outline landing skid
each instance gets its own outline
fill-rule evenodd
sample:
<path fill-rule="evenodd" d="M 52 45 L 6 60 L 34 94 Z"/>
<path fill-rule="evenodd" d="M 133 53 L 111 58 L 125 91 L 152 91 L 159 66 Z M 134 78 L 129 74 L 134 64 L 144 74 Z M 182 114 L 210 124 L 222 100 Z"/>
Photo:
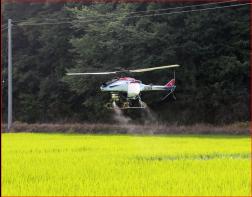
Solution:
<path fill-rule="evenodd" d="M 129 107 L 119 108 L 122 109 L 145 109 L 147 107 L 143 106 L 138 106 L 140 107 Z"/>
<path fill-rule="evenodd" d="M 118 93 L 111 93 L 111 99 L 109 103 L 105 104 L 105 108 L 110 109 L 142 109 L 146 108 L 147 105 L 142 101 L 140 95 L 134 98 L 128 98 L 123 95 L 119 95 Z"/>
<path fill-rule="evenodd" d="M 130 103 L 129 102 L 125 102 L 121 104 L 121 105 L 114 102 L 112 103 L 108 103 L 104 106 L 108 109 L 123 109 L 121 110 L 128 109 L 144 109 L 146 108 L 146 104 L 143 102 L 139 103 L 139 106 L 130 106 Z"/>
<path fill-rule="evenodd" d="M 144 109 L 147 107 L 108 107 L 106 106 L 107 109 L 123 109 L 121 110 L 128 109 Z"/>

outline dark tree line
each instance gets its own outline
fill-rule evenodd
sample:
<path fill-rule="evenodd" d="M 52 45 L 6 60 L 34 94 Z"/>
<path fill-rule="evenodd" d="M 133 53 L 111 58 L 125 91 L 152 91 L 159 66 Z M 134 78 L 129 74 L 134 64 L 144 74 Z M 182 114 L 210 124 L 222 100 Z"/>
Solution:
<path fill-rule="evenodd" d="M 180 68 L 176 69 L 177 101 L 170 98 L 164 102 L 160 102 L 161 94 L 149 94 L 143 95 L 144 100 L 157 115 L 159 120 L 167 123 L 174 122 L 185 124 L 189 124 L 201 122 L 212 123 L 227 123 L 249 120 L 249 6 L 176 14 L 142 17 L 149 9 L 148 14 L 153 14 L 153 10 L 192 5 L 200 3 L 108 3 L 101 4 L 91 3 L 84 4 L 78 3 L 53 4 L 22 3 L 4 4 L 2 9 L 5 25 L 8 18 L 13 19 L 13 53 L 14 117 L 15 121 L 34 122 L 107 122 L 111 121 L 112 113 L 103 107 L 110 95 L 100 93 L 99 87 L 102 82 L 110 80 L 112 76 L 69 77 L 64 74 L 69 71 L 111 71 L 116 70 L 120 67 L 126 69 L 150 67 L 171 64 L 181 64 Z M 173 75 L 172 71 L 165 70 L 142 74 L 132 75 L 145 83 L 164 84 L 171 79 Z M 3 48 L 2 52 L 3 62 L 3 94 L 4 113 L 6 117 L 7 97 L 7 30 L 2 33 Z M 138 111 L 125 112 L 140 122 L 145 115 Z M 182 10 L 199 9 L 196 5 Z M 159 13 L 171 12 L 176 10 L 160 11 Z"/>

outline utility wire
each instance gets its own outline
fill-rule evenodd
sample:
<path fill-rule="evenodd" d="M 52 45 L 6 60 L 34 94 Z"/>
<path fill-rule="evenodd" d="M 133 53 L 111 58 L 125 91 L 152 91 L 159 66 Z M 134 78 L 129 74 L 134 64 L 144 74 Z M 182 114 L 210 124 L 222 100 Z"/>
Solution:
<path fill-rule="evenodd" d="M 226 8 L 232 7 L 236 7 L 252 4 L 252 3 L 246 3 L 242 4 L 236 4 L 224 6 L 220 6 L 209 8 L 195 9 L 191 10 L 179 11 L 164 13 L 153 14 L 136 16 L 130 16 L 126 18 L 131 18 L 135 17 L 134 18 L 140 17 L 144 16 L 142 17 L 149 17 L 154 16 L 167 15 L 176 14 L 185 13 L 192 12 L 203 11 L 212 10 Z"/>
<path fill-rule="evenodd" d="M 161 11 L 165 11 L 179 9 L 189 8 L 194 7 L 205 6 L 212 5 L 223 4 L 227 3 L 238 2 L 237 0 L 228 0 L 230 1 L 225 1 L 210 3 L 199 4 L 186 6 L 182 6 L 170 8 L 158 9 L 149 10 L 145 11 L 141 11 L 131 12 L 127 13 L 128 15 L 142 13 L 156 12 Z M 112 13 L 110 14 L 101 14 L 94 16 L 79 17 L 78 19 L 84 19 L 88 17 L 90 18 L 99 17 L 108 17 L 122 15 L 117 13 Z M 28 20 L 26 20 L 16 20 L 12 22 L 24 22 Z M 58 19 L 44 18 L 42 19 L 47 20 L 56 20 Z M 67 18 L 60 18 L 61 20 L 64 19 L 69 19 L 69 17 Z"/>
<path fill-rule="evenodd" d="M 182 6 L 169 8 L 157 9 L 142 11 L 131 12 L 127 13 L 128 15 L 142 13 L 147 13 L 151 12 L 164 11 L 180 9 L 195 7 L 211 5 L 223 4 L 228 3 L 237 2 L 237 0 L 228 0 L 230 1 L 225 1 L 210 3 L 198 4 L 196 5 Z M 121 15 L 116 13 L 111 13 L 110 15 L 106 14 L 95 16 L 88 16 L 91 17 L 107 17 L 105 16 L 109 17 L 112 16 Z M 86 17 L 79 17 L 79 19 L 83 19 Z"/>
<path fill-rule="evenodd" d="M 252 4 L 252 3 L 244 3 L 242 4 L 236 4 L 224 6 L 218 6 L 209 8 L 205 8 L 189 10 L 179 11 L 164 13 L 149 14 L 145 15 L 130 16 L 126 16 L 123 18 L 134 18 L 147 17 L 151 17 L 165 15 L 170 15 L 184 13 L 194 12 L 203 11 L 220 9 L 234 7 L 238 7 Z M 54 22 L 50 22 L 32 23 L 24 23 L 18 24 L 16 25 L 23 26 L 35 26 L 46 25 L 63 24 L 83 23 L 92 22 L 96 22 L 98 19 L 94 20 L 82 20 L 70 21 Z M 102 18 L 99 20 L 105 21 L 111 19 Z"/>

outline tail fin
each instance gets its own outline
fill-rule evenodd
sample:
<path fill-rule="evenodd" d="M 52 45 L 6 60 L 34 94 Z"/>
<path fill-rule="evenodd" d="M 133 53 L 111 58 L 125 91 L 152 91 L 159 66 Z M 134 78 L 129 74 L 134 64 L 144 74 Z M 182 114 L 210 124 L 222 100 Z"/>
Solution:
<path fill-rule="evenodd" d="M 170 80 L 167 84 L 164 85 L 167 87 L 173 87 L 175 84 L 175 79 Z"/>

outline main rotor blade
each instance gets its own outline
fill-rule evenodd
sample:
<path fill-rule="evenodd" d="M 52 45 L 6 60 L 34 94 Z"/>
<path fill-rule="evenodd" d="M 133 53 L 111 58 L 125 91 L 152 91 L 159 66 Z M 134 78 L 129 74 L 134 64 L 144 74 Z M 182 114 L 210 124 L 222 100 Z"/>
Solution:
<path fill-rule="evenodd" d="M 169 65 L 156 67 L 148 68 L 141 69 L 129 70 L 116 71 L 108 72 L 103 72 L 81 73 L 67 73 L 67 75 L 72 75 L 70 76 L 77 75 L 107 75 L 112 74 L 125 73 L 132 72 L 130 73 L 135 73 L 146 72 L 156 70 L 165 69 L 177 67 L 181 66 L 176 64 L 174 65 Z"/>
<path fill-rule="evenodd" d="M 104 75 L 115 74 L 118 72 L 97 72 L 95 73 L 67 73 L 67 75 L 72 75 L 70 76 L 77 75 Z"/>
<path fill-rule="evenodd" d="M 133 70 L 129 70 L 129 72 L 135 73 L 142 72 L 146 72 L 156 70 L 164 69 L 177 67 L 181 66 L 179 65 L 175 64 L 177 65 L 172 65 L 162 66 L 149 68 L 139 69 Z"/>

